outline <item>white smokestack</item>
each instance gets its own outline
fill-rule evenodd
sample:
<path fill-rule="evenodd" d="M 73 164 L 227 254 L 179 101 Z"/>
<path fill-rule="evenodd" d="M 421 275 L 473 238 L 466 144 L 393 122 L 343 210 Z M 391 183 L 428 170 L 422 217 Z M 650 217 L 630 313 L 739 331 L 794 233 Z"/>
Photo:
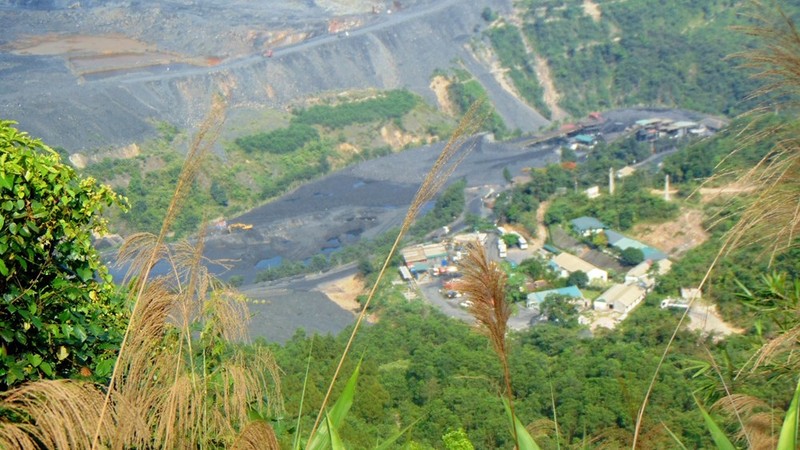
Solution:
<path fill-rule="evenodd" d="M 609 167 L 609 194 L 612 195 L 614 194 L 614 188 L 615 190 L 614 181 L 614 173 L 613 168 Z"/>

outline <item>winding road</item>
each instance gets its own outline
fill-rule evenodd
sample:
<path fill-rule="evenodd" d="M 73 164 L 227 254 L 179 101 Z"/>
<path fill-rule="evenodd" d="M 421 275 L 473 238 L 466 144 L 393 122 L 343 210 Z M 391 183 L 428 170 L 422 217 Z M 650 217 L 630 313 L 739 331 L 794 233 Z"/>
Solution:
<path fill-rule="evenodd" d="M 152 82 L 160 82 L 196 76 L 201 76 L 245 68 L 269 60 L 276 60 L 286 56 L 336 42 L 340 39 L 351 38 L 382 30 L 438 12 L 462 2 L 464 0 L 442 0 L 423 7 L 406 9 L 402 9 L 391 14 L 382 14 L 377 17 L 377 21 L 363 27 L 348 32 L 349 36 L 345 37 L 341 34 L 332 34 L 316 36 L 301 42 L 274 49 L 271 58 L 258 53 L 243 57 L 226 60 L 217 65 L 210 67 L 193 67 L 182 64 L 171 66 L 169 71 L 165 70 L 156 74 L 137 71 L 126 73 L 120 73 L 98 79 L 93 82 L 134 84 Z"/>

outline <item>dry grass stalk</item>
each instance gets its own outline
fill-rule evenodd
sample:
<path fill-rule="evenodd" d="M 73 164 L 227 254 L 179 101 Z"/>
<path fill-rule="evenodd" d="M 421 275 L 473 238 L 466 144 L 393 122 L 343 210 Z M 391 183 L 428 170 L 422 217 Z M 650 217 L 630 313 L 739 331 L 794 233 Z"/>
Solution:
<path fill-rule="evenodd" d="M 246 338 L 247 309 L 242 297 L 221 289 L 222 285 L 209 274 L 204 264 L 202 233 L 194 246 L 186 240 L 170 248 L 164 244 L 164 237 L 187 195 L 205 154 L 217 137 L 222 125 L 224 104 L 216 100 L 207 119 L 193 141 L 159 235 L 137 235 L 123 246 L 122 257 L 130 258 L 131 268 L 138 274 L 135 306 L 109 390 L 112 409 L 123 408 L 137 416 L 120 420 L 120 433 L 114 436 L 110 446 L 116 448 L 191 448 L 209 444 L 226 446 L 232 443 L 238 429 L 248 422 L 249 408 L 282 407 L 280 400 L 265 406 L 264 397 L 281 394 L 278 386 L 271 393 L 266 387 L 271 384 L 279 386 L 278 368 L 272 356 L 263 348 L 245 358 L 240 349 L 227 349 L 228 354 L 219 353 L 219 342 L 243 342 Z M 167 260 L 173 269 L 170 275 L 149 281 L 149 271 L 158 260 Z M 199 340 L 191 334 L 198 326 L 201 330 Z"/>
<path fill-rule="evenodd" d="M 143 241 L 138 247 L 144 249 L 148 243 L 151 248 L 151 252 L 142 251 L 138 252 L 137 257 L 131 264 L 140 270 L 136 284 L 136 288 L 131 291 L 134 295 L 131 322 L 127 328 L 121 344 L 118 361 L 114 367 L 103 407 L 103 411 L 108 409 L 112 396 L 115 392 L 115 384 L 120 376 L 120 365 L 119 361 L 127 357 L 127 347 L 131 334 L 141 333 L 138 329 L 131 326 L 144 323 L 138 319 L 142 309 L 139 301 L 145 289 L 152 268 L 163 255 L 165 238 L 180 208 L 189 192 L 191 186 L 200 168 L 205 155 L 221 132 L 226 105 L 221 97 L 215 95 L 210 111 L 201 125 L 190 146 L 172 199 L 165 215 L 159 235 L 155 240 L 149 238 L 139 237 Z M 92 449 L 97 448 L 101 428 L 106 415 L 101 414 L 93 442 Z M 147 339 L 151 337 L 144 334 L 141 339 Z"/>
<path fill-rule="evenodd" d="M 507 276 L 495 261 L 490 261 L 483 246 L 478 244 L 469 244 L 463 263 L 463 280 L 460 288 L 466 296 L 472 303 L 469 307 L 469 312 L 476 320 L 478 329 L 488 337 L 501 363 L 505 386 L 505 394 L 508 401 L 512 416 L 515 417 L 513 403 L 513 396 L 506 341 L 507 323 L 512 311 L 505 295 Z M 519 447 L 516 428 L 512 427 L 515 444 Z"/>
<path fill-rule="evenodd" d="M 736 416 L 741 424 L 741 428 L 735 436 L 737 440 L 747 443 L 747 448 L 752 449 L 766 450 L 776 448 L 782 416 L 781 412 L 773 410 L 766 402 L 753 396 L 741 394 L 732 394 L 720 399 L 712 405 L 712 409 L 719 411 L 729 416 Z"/>
<path fill-rule="evenodd" d="M 0 422 L 0 448 L 38 449 L 42 448 L 87 449 L 91 447 L 96 424 L 100 417 L 103 401 L 103 393 L 91 384 L 66 380 L 48 380 L 29 383 L 3 393 L 0 399 L 0 407 L 26 419 L 21 423 Z M 114 432 L 113 417 L 100 431 L 104 439 L 108 439 Z"/>
<path fill-rule="evenodd" d="M 402 239 L 416 218 L 424 204 L 433 199 L 449 178 L 458 165 L 469 153 L 477 142 L 473 140 L 469 145 L 468 140 L 480 127 L 487 117 L 479 111 L 484 102 L 480 100 L 473 104 L 461 120 L 421 184 L 404 218 L 403 222 L 392 246 L 365 301 L 357 318 L 350 336 L 332 377 L 327 391 L 324 397 L 308 439 L 307 446 L 311 445 L 315 433 L 319 426 L 335 385 L 353 342 L 367 313 L 368 308 L 375 294 L 388 266 Z"/>
<path fill-rule="evenodd" d="M 261 421 L 256 421 L 249 423 L 238 437 L 231 448 L 234 450 L 281 450 L 273 429 L 267 422 Z"/>
<path fill-rule="evenodd" d="M 541 437 L 550 436 L 551 434 L 555 434 L 556 427 L 556 423 L 552 420 L 547 418 L 540 418 L 530 423 L 530 424 L 525 427 L 534 439 Z"/>
<path fill-rule="evenodd" d="M 260 410 L 268 406 L 276 410 L 283 409 L 280 400 L 265 406 L 263 398 L 276 398 L 280 395 L 278 368 L 271 354 L 264 349 L 258 349 L 252 354 L 245 355 L 238 349 L 229 349 L 230 355 L 218 354 L 216 349 L 219 342 L 241 342 L 246 339 L 247 308 L 241 296 L 225 290 L 214 290 L 220 284 L 212 278 L 202 264 L 202 245 L 193 246 L 183 242 L 169 259 L 183 265 L 174 270 L 181 278 L 174 282 L 170 276 L 152 280 L 143 292 L 140 325 L 134 324 L 140 332 L 132 335 L 128 352 L 120 357 L 125 376 L 117 382 L 117 404 L 124 404 L 143 418 L 144 430 L 152 430 L 152 442 L 139 442 L 143 430 L 134 430 L 134 435 L 120 438 L 126 447 L 133 440 L 137 446 L 153 446 L 163 448 L 185 448 L 201 446 L 210 441 L 222 445 L 230 444 L 237 433 L 237 428 L 247 423 L 250 407 Z M 192 329 L 201 328 L 199 341 L 192 337 Z M 272 384 L 277 386 L 272 392 L 265 388 Z"/>
<path fill-rule="evenodd" d="M 752 370 L 754 371 L 763 364 L 770 362 L 775 355 L 788 352 L 789 361 L 786 362 L 790 365 L 796 365 L 797 361 L 792 362 L 791 358 L 798 356 L 793 354 L 792 350 L 794 350 L 800 338 L 800 325 L 799 325 L 776 337 L 766 342 L 758 352 Z"/>
<path fill-rule="evenodd" d="M 751 126 L 742 134 L 742 147 L 770 138 L 777 141 L 771 151 L 754 167 L 743 174 L 740 179 L 741 184 L 754 186 L 758 196 L 744 210 L 740 219 L 728 234 L 724 245 L 730 250 L 744 245 L 763 245 L 772 256 L 795 245 L 800 226 L 800 128 L 796 120 L 768 127 L 757 132 L 752 131 L 758 121 L 781 111 L 791 118 L 797 115 L 792 113 L 800 104 L 800 33 L 791 18 L 779 10 L 779 18 L 774 20 L 762 15 L 754 18 L 759 25 L 748 27 L 739 27 L 740 31 L 755 37 L 763 44 L 757 49 L 733 55 L 743 60 L 742 66 L 755 72 L 753 77 L 762 81 L 762 86 L 751 94 L 750 98 L 762 100 L 762 105 L 749 113 L 752 118 Z"/>
<path fill-rule="evenodd" d="M 490 261 L 482 245 L 469 244 L 463 263 L 463 279 L 460 288 L 468 299 L 472 301 L 469 311 L 476 320 L 480 331 L 488 337 L 498 355 L 507 355 L 505 338 L 507 329 L 507 322 L 511 313 L 510 305 L 505 299 L 505 289 L 507 278 L 505 273 L 496 262 Z"/>

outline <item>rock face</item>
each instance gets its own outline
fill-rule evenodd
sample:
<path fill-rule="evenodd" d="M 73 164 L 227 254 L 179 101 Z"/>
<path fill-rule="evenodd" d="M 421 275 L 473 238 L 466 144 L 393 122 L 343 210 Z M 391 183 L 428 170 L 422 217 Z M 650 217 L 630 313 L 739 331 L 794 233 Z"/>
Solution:
<path fill-rule="evenodd" d="M 481 81 L 509 127 L 531 132 L 547 123 L 540 115 L 511 96 L 487 76 L 489 68 L 474 60 L 467 48 L 471 42 L 480 41 L 484 23 L 479 14 L 487 5 L 502 12 L 511 9 L 510 0 L 481 1 L 437 0 L 384 2 L 403 5 L 401 10 L 377 14 L 367 11 L 346 23 L 358 25 L 343 31 L 329 11 L 308 2 L 290 1 L 256 2 L 232 1 L 163 1 L 149 2 L 118 2 L 0 1 L 0 26 L 5 30 L 0 42 L 0 107 L 3 117 L 18 121 L 21 128 L 71 152 L 106 146 L 123 146 L 155 134 L 154 122 L 163 121 L 191 128 L 203 117 L 213 93 L 222 92 L 230 97 L 230 108 L 260 106 L 281 109 L 322 92 L 375 87 L 381 89 L 408 88 L 436 105 L 430 83 L 435 70 L 451 68 L 460 61 Z M 113 54 L 96 37 L 117 38 L 131 49 Z M 32 39 L 24 34 L 36 29 L 49 30 L 46 36 Z M 71 47 L 63 41 L 81 36 Z"/>

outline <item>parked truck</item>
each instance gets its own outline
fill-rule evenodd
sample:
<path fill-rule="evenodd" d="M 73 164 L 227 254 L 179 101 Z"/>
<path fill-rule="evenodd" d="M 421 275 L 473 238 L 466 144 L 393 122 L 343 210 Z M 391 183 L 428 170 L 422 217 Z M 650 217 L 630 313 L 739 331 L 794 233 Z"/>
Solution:
<path fill-rule="evenodd" d="M 497 243 L 498 250 L 500 258 L 506 258 L 507 256 L 507 247 L 505 243 L 502 239 L 499 239 Z"/>
<path fill-rule="evenodd" d="M 690 305 L 688 301 L 684 300 L 679 300 L 667 298 L 662 301 L 660 305 L 661 309 L 673 308 L 674 309 L 688 309 Z"/>

